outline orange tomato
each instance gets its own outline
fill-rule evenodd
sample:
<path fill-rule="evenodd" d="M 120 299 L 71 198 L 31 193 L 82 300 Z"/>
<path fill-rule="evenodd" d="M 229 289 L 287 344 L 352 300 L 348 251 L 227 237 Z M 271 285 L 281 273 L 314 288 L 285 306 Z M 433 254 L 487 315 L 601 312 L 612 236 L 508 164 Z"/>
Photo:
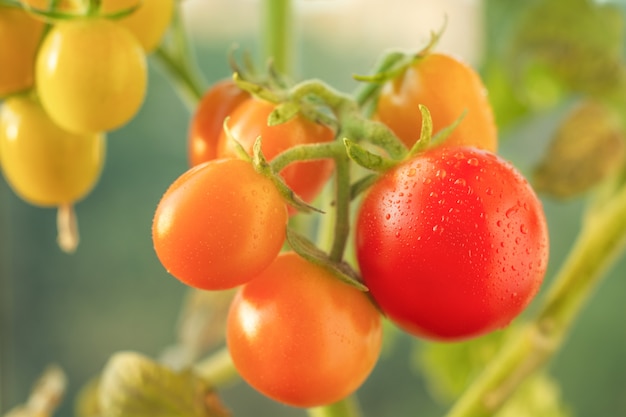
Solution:
<path fill-rule="evenodd" d="M 251 386 L 272 399 L 297 407 L 310 407 L 330 404 L 351 394 L 365 381 L 376 364 L 381 349 L 382 329 L 380 314 L 364 293 L 342 282 L 324 267 L 310 263 L 293 252 L 280 254 L 269 267 L 239 290 L 231 305 L 227 321 L 227 343 L 234 365 L 241 375 Z"/>
<path fill-rule="evenodd" d="M 188 156 L 190 165 L 194 166 L 217 157 L 218 140 L 223 130 L 223 124 L 226 117 L 230 115 L 239 104 L 250 98 L 250 94 L 241 89 L 230 79 L 225 79 L 214 84 L 203 96 L 191 120 L 188 136 Z"/>
<path fill-rule="evenodd" d="M 432 53 L 419 58 L 401 74 L 396 78 L 388 81 L 383 85 L 379 96 L 374 118 L 384 123 L 410 148 L 419 138 L 422 122 L 419 104 L 426 106 L 431 113 L 434 133 L 454 122 L 466 111 L 465 117 L 446 139 L 444 143 L 449 146 L 471 146 L 495 152 L 497 148 L 497 130 L 492 109 L 487 97 L 485 88 L 479 76 L 473 68 L 451 56 L 439 53 Z"/>
<path fill-rule="evenodd" d="M 231 135 L 251 154 L 254 142 L 258 137 L 262 137 L 262 150 L 268 161 L 283 151 L 298 145 L 331 142 L 334 138 L 334 131 L 327 126 L 313 122 L 299 115 L 284 123 L 272 126 L 268 126 L 268 117 L 275 107 L 272 103 L 257 99 L 252 99 L 243 102 L 231 113 L 228 124 Z M 287 185 L 305 201 L 310 202 L 316 197 L 333 172 L 334 164 L 330 158 L 321 160 L 296 162 L 284 168 L 280 173 Z M 218 145 L 217 157 L 233 157 L 237 155 L 234 144 L 222 130 Z"/>

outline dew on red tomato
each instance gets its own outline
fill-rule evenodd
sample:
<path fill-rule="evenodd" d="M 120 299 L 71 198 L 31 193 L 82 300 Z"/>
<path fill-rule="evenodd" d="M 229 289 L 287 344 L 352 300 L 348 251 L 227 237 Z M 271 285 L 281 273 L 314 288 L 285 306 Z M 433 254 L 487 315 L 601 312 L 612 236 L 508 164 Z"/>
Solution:
<path fill-rule="evenodd" d="M 479 164 L 479 162 L 477 158 L 469 158 L 466 163 L 472 166 L 478 166 Z"/>

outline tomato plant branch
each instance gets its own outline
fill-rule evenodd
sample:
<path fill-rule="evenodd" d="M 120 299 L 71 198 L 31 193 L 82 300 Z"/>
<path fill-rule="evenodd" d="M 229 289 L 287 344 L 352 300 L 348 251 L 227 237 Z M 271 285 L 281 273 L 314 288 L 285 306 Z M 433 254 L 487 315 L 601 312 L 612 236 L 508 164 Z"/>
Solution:
<path fill-rule="evenodd" d="M 231 356 L 227 348 L 225 347 L 214 353 L 194 366 L 194 370 L 197 375 L 209 381 L 213 387 L 219 387 L 227 385 L 239 379 L 239 375 L 233 364 Z"/>
<path fill-rule="evenodd" d="M 340 141 L 335 141 L 331 142 L 307 144 L 295 146 L 287 149 L 274 157 L 270 163 L 270 164 L 275 172 L 279 172 L 291 163 L 298 161 L 314 160 L 318 159 L 335 158 L 339 157 L 346 152 L 343 145 Z"/>
<path fill-rule="evenodd" d="M 311 96 L 325 103 L 337 117 L 341 126 L 338 136 L 342 138 L 346 137 L 351 140 L 357 142 L 364 140 L 382 148 L 394 159 L 402 159 L 407 153 L 406 147 L 388 127 L 382 123 L 369 119 L 362 113 L 358 103 L 351 96 L 338 91 L 319 80 L 306 80 L 293 87 L 289 95 L 294 100 L 304 100 L 307 96 Z"/>
<path fill-rule="evenodd" d="M 334 230 L 335 234 L 331 250 L 329 256 L 331 260 L 338 262 L 342 261 L 350 231 L 350 209 L 351 195 L 350 170 L 351 172 L 350 160 L 344 153 L 341 157 L 335 158 L 335 178 L 336 196 L 335 203 L 336 207 L 335 222 Z"/>
<path fill-rule="evenodd" d="M 492 415 L 527 377 L 544 365 L 563 342 L 567 334 L 595 287 L 624 248 L 626 241 L 626 187 L 622 187 L 620 191 L 585 222 L 567 258 L 563 264 L 545 298 L 535 319 L 512 337 L 482 374 L 457 402 L 446 417 L 475 417 Z"/>
<path fill-rule="evenodd" d="M 179 5 L 175 9 L 174 17 L 171 26 L 172 42 L 172 46 L 169 47 L 163 44 L 158 47 L 155 52 L 155 56 L 163 66 L 170 76 L 171 81 L 175 86 L 178 93 L 190 110 L 194 109 L 201 98 L 205 90 L 205 84 L 200 73 L 186 32 Z"/>
<path fill-rule="evenodd" d="M 307 410 L 309 417 L 360 417 L 362 413 L 354 396 L 351 396 L 332 404 L 325 406 L 311 408 Z"/>
<path fill-rule="evenodd" d="M 266 61 L 272 62 L 274 68 L 282 75 L 289 75 L 292 71 L 292 42 L 293 38 L 292 33 L 292 9 L 291 0 L 264 0 L 263 5 L 263 15 L 264 25 L 263 30 L 264 40 L 263 44 Z"/>

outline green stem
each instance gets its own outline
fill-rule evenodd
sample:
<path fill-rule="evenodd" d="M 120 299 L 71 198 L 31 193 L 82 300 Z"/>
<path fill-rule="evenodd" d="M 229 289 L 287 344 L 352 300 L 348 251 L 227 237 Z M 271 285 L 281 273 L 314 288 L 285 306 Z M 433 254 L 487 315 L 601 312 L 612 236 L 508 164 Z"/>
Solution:
<path fill-rule="evenodd" d="M 351 191 L 350 175 L 351 167 L 350 161 L 345 153 L 335 159 L 335 163 L 336 167 L 335 172 L 336 196 L 335 201 L 336 207 L 334 233 L 335 234 L 332 247 L 329 256 L 332 261 L 340 262 L 343 258 L 350 230 L 350 213 Z"/>
<path fill-rule="evenodd" d="M 306 144 L 295 146 L 284 151 L 274 157 L 270 163 L 274 172 L 279 172 L 290 164 L 297 161 L 301 161 L 332 158 L 334 159 L 345 153 L 345 146 L 339 141 L 332 141 L 334 142 Z"/>
<path fill-rule="evenodd" d="M 263 22 L 264 20 L 263 35 L 264 57 L 266 61 L 272 62 L 275 69 L 282 75 L 288 75 L 292 74 L 293 57 L 293 36 L 292 23 L 293 21 L 291 0 L 264 0 L 263 5 Z"/>
<path fill-rule="evenodd" d="M 626 245 L 626 185 L 585 222 L 574 245 L 549 290 L 535 319 L 512 337 L 486 369 L 450 410 L 446 417 L 479 417 L 493 415 L 514 392 L 523 381 L 546 363 L 562 344 L 576 319 L 598 283 Z"/>
<path fill-rule="evenodd" d="M 195 109 L 205 90 L 205 83 L 199 70 L 185 28 L 179 7 L 177 5 L 171 27 L 173 41 L 172 47 L 168 48 L 164 45 L 159 46 L 155 52 L 155 56 L 169 74 L 178 94 L 190 110 Z"/>
<path fill-rule="evenodd" d="M 169 74 L 171 78 L 172 83 L 176 86 L 176 90 L 180 97 L 189 109 L 194 110 L 203 94 L 204 89 L 198 79 L 192 74 L 168 51 L 161 46 L 156 49 L 154 55 Z"/>
<path fill-rule="evenodd" d="M 346 398 L 330 405 L 311 408 L 307 410 L 309 417 L 360 417 L 362 414 L 355 396 L 350 396 Z"/>
<path fill-rule="evenodd" d="M 193 366 L 196 374 L 206 379 L 215 387 L 223 386 L 231 384 L 239 378 L 239 374 L 235 368 L 228 349 L 225 347 Z"/>
<path fill-rule="evenodd" d="M 350 96 L 336 90 L 319 80 L 306 80 L 294 86 L 290 92 L 290 97 L 296 101 L 302 100 L 308 96 L 313 96 L 322 101 L 330 108 L 337 117 L 341 128 L 337 135 L 341 138 L 346 137 L 353 141 L 358 142 L 364 140 L 382 148 L 394 159 L 398 160 L 404 158 L 407 153 L 407 148 L 387 126 L 380 122 L 369 119 L 363 115 L 357 102 Z"/>

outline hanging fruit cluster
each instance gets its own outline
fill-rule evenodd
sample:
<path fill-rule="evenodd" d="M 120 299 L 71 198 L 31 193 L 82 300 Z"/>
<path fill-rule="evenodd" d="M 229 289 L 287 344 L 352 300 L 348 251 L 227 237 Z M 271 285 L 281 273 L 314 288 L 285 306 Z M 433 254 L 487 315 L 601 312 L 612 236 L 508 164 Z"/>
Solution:
<path fill-rule="evenodd" d="M 0 3 L 0 97 L 5 98 L 0 114 L 0 163 L 5 178 L 17 195 L 25 201 L 36 206 L 59 208 L 59 243 L 63 250 L 73 252 L 79 242 L 72 206 L 87 195 L 97 183 L 105 161 L 106 133 L 125 125 L 137 114 L 143 102 L 147 87 L 147 72 L 146 55 L 155 49 L 169 25 L 174 5 L 173 0 L 139 2 L 132 0 L 111 0 L 84 2 L 77 0 L 24 0 L 15 4 Z"/>

